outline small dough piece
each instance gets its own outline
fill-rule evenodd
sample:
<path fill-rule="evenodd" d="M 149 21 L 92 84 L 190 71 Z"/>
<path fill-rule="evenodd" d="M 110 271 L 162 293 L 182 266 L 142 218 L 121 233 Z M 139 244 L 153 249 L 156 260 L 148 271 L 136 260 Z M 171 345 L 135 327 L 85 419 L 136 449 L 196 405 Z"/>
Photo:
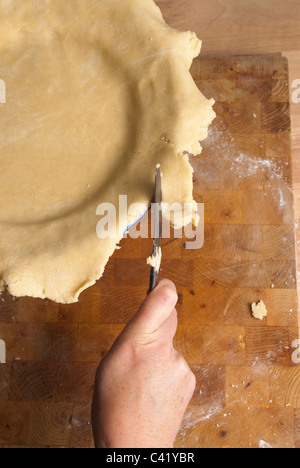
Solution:
<path fill-rule="evenodd" d="M 161 264 L 162 256 L 162 252 L 161 247 L 159 247 L 156 254 L 151 256 L 147 259 L 147 264 L 154 268 L 156 272 L 159 272 Z"/>
<path fill-rule="evenodd" d="M 267 315 L 267 310 L 266 306 L 263 301 L 259 301 L 258 303 L 253 303 L 251 307 L 253 317 L 259 320 L 263 320 Z"/>
<path fill-rule="evenodd" d="M 139 206 L 149 206 L 153 197 L 155 166 L 160 163 L 164 175 L 162 183 L 164 203 L 193 203 L 193 172 L 187 153 L 196 154 L 201 152 L 200 142 L 207 137 L 209 125 L 215 116 L 212 107 L 215 101 L 206 99 L 198 89 L 189 72 L 193 59 L 200 54 L 201 42 L 192 32 L 180 32 L 167 26 L 154 0 L 40 0 L 36 1 L 0 0 L 0 77 L 6 84 L 7 96 L 6 103 L 0 105 L 0 276 L 12 295 L 48 298 L 59 303 L 72 303 L 78 301 L 80 293 L 96 282 L 103 274 L 106 265 L 128 226 L 143 214 Z M 96 231 L 98 221 L 97 208 L 101 203 L 110 203 L 119 214 L 119 197 L 122 193 L 128 196 L 128 206 L 138 206 L 127 217 L 118 218 L 116 238 L 98 239 Z M 191 213 L 185 223 L 195 220 L 195 212 Z"/>

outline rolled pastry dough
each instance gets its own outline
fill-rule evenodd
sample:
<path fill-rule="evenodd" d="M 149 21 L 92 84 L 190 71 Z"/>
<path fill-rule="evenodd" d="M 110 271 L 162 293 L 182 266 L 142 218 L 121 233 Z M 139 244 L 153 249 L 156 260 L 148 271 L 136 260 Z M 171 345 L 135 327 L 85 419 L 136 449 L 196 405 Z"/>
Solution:
<path fill-rule="evenodd" d="M 102 276 L 105 266 L 121 238 L 99 240 L 96 233 L 98 205 L 103 202 L 111 203 L 118 208 L 119 194 L 127 194 L 129 205 L 136 202 L 150 204 L 154 190 L 154 176 L 156 164 L 160 163 L 164 174 L 163 185 L 164 202 L 192 202 L 192 170 L 186 152 L 197 154 L 201 151 L 199 142 L 207 137 L 207 128 L 214 117 L 213 100 L 208 100 L 199 92 L 189 72 L 193 58 L 199 54 L 201 43 L 193 33 L 176 31 L 166 25 L 159 9 L 152 0 L 0 0 L 0 77 L 6 84 L 6 103 L 0 106 L 0 291 L 6 284 L 12 295 L 46 298 L 63 303 L 77 302 L 80 293 Z M 120 232 L 126 229 L 127 220 L 120 219 Z M 132 220 L 142 214 L 138 211 L 132 214 Z"/>

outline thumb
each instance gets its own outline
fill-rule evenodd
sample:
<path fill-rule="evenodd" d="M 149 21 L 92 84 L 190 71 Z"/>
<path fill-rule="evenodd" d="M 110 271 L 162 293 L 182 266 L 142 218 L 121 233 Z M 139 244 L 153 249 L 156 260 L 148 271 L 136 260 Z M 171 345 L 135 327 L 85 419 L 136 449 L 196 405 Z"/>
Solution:
<path fill-rule="evenodd" d="M 178 300 L 178 297 L 175 285 L 170 280 L 164 279 L 159 281 L 158 285 L 156 287 L 147 297 L 136 314 L 128 324 L 124 330 L 125 334 L 130 333 L 131 337 L 135 337 L 138 338 L 144 335 L 150 335 L 157 331 L 172 314 Z"/>

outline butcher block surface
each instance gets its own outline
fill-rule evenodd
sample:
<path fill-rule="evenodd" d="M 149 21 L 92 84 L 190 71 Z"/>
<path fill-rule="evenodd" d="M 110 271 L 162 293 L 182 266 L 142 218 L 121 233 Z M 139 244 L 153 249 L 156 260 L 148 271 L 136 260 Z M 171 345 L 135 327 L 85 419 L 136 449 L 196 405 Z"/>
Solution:
<path fill-rule="evenodd" d="M 207 97 L 214 97 L 216 118 L 203 145 L 203 154 L 190 158 L 194 168 L 194 195 L 197 202 L 204 203 L 205 221 L 205 244 L 201 250 L 184 250 L 185 239 L 163 239 L 161 276 L 172 279 L 178 288 L 179 300 L 177 308 L 179 324 L 174 346 L 185 356 L 197 378 L 197 386 L 176 441 L 176 447 L 269 447 L 300 448 L 300 368 L 297 362 L 298 317 L 292 179 L 288 70 L 288 60 L 279 56 L 233 56 L 229 57 L 203 57 L 194 61 L 192 73 L 197 85 Z M 6 342 L 7 362 L 0 365 L 0 447 L 93 447 L 91 428 L 90 408 L 96 367 L 127 322 L 134 314 L 147 292 L 149 275 L 146 259 L 151 253 L 151 240 L 127 238 L 108 264 L 103 278 L 93 287 L 82 294 L 78 304 L 65 305 L 29 298 L 12 298 L 7 292 L 0 297 L 0 338 Z M 261 322 L 251 316 L 251 303 L 263 300 L 268 310 L 268 317 Z"/>

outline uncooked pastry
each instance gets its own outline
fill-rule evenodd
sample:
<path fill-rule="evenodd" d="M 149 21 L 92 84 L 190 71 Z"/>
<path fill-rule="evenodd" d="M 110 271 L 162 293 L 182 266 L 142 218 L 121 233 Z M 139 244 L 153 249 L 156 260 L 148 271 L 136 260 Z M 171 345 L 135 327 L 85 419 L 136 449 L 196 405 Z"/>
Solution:
<path fill-rule="evenodd" d="M 154 268 L 156 272 L 159 272 L 161 264 L 162 256 L 162 250 L 160 246 L 157 251 L 156 249 L 156 253 L 154 256 L 154 254 L 147 259 L 147 264 L 153 268 Z"/>
<path fill-rule="evenodd" d="M 251 307 L 253 317 L 259 320 L 263 320 L 267 315 L 267 310 L 266 306 L 263 301 L 259 301 L 258 303 L 253 303 Z"/>
<path fill-rule="evenodd" d="M 149 205 L 153 195 L 155 166 L 160 163 L 164 174 L 163 185 L 164 203 L 192 203 L 192 170 L 187 153 L 197 154 L 201 152 L 200 141 L 206 138 L 208 126 L 214 117 L 213 100 L 207 100 L 198 90 L 189 72 L 193 58 L 199 54 L 201 43 L 192 32 L 179 32 L 166 25 L 159 9 L 152 0 L 0 0 L 0 77 L 6 84 L 6 104 L 0 104 L 0 289 L 7 285 L 11 295 L 48 298 L 61 303 L 76 303 L 81 292 L 96 282 L 102 275 L 106 264 L 121 239 L 122 233 L 112 239 L 99 239 L 96 234 L 97 206 L 104 201 L 119 206 L 119 194 L 128 194 L 128 205 L 138 202 Z M 126 231 L 126 225 L 142 214 L 138 206 L 129 219 L 119 219 L 119 233 Z"/>

